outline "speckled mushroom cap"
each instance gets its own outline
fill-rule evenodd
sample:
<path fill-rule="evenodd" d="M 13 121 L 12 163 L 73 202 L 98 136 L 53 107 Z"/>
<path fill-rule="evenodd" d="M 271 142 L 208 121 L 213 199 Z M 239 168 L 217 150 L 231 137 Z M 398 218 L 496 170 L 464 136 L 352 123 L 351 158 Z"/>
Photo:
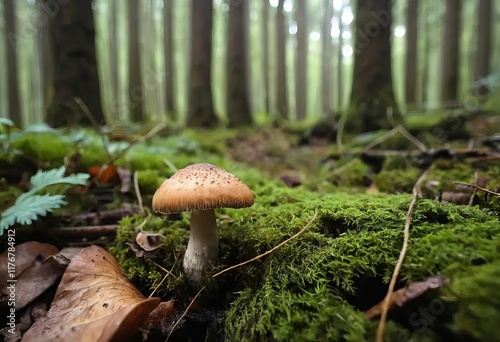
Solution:
<path fill-rule="evenodd" d="M 154 211 L 165 213 L 174 213 L 186 211 L 195 211 L 222 208 L 240 208 L 252 206 L 254 202 L 254 197 L 251 191 L 246 184 L 230 173 L 211 164 L 200 163 L 190 165 L 178 171 L 168 179 L 164 181 L 154 194 L 152 202 L 152 207 Z"/>

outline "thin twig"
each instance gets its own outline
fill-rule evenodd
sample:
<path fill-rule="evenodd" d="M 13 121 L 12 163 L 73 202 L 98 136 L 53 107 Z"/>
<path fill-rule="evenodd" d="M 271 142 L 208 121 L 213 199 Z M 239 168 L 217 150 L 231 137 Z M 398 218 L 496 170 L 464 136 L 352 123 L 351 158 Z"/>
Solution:
<path fill-rule="evenodd" d="M 377 332 L 376 341 L 379 342 L 383 342 L 384 333 L 388 311 L 391 302 L 391 298 L 394 291 L 394 288 L 406 255 L 410 234 L 410 229 L 413 213 L 420 197 L 420 191 L 421 185 L 428 171 L 427 168 L 421 175 L 415 184 L 412 191 L 414 196 L 412 201 L 409 207 L 404 228 L 404 236 L 403 245 L 395 268 L 388 289 L 382 308 L 381 316 Z"/>
<path fill-rule="evenodd" d="M 174 276 L 174 274 L 172 272 L 178 260 L 178 255 L 174 253 L 175 257 L 175 259 L 170 270 L 167 270 L 163 267 L 155 262 L 153 263 L 157 264 L 155 265 L 167 273 L 166 274 L 160 282 L 155 288 L 148 298 L 150 298 L 155 294 L 158 289 L 164 282 L 168 277 L 170 275 Z"/>
<path fill-rule="evenodd" d="M 315 211 L 313 216 L 309 222 L 298 232 L 294 235 L 279 244 L 271 249 L 255 257 L 238 264 L 234 265 L 223 270 L 213 275 L 212 277 L 216 277 L 230 270 L 234 269 L 252 262 L 262 258 L 277 250 L 277 249 L 281 247 L 293 239 L 297 237 L 306 231 L 307 228 L 314 222 L 317 217 L 318 212 L 316 211 Z"/>
<path fill-rule="evenodd" d="M 173 163 L 173 162 L 166 158 L 164 158 L 163 161 L 166 166 L 167 166 L 174 172 L 178 171 L 178 169 Z"/>
<path fill-rule="evenodd" d="M 471 206 L 473 205 L 475 196 L 477 195 L 477 191 L 478 191 L 477 187 L 474 187 L 473 191 L 470 197 L 468 205 Z M 474 174 L 474 185 L 477 186 L 478 184 L 478 174 L 476 171 Z"/>
<path fill-rule="evenodd" d="M 101 138 L 105 152 L 110 160 L 112 157 L 109 151 L 108 145 L 105 136 L 102 131 L 100 125 L 95 119 L 94 115 L 93 115 L 88 107 L 83 100 L 79 97 L 74 97 L 74 101 L 78 104 L 81 109 L 91 123 L 93 127 L 93 128 L 96 132 Z"/>
<path fill-rule="evenodd" d="M 471 187 L 496 196 L 500 196 L 500 193 L 495 192 L 479 186 L 477 185 L 465 183 L 459 182 L 454 182 L 455 184 L 460 185 Z"/>
<path fill-rule="evenodd" d="M 140 191 L 138 180 L 138 170 L 134 171 L 134 175 L 133 179 L 134 183 L 134 187 L 137 199 L 141 214 L 144 214 L 144 209 L 143 205 L 142 198 Z"/>
<path fill-rule="evenodd" d="M 194 297 L 183 313 L 173 326 L 168 335 L 165 341 L 166 342 L 168 341 L 172 333 L 176 327 L 181 321 L 185 316 L 191 307 L 194 303 L 197 298 L 205 288 L 205 286 L 203 286 Z"/>

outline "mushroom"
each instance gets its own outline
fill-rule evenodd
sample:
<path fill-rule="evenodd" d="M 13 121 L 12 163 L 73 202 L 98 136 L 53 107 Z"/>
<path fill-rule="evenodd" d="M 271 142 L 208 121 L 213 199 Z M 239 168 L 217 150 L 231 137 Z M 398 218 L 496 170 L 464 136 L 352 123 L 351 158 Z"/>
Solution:
<path fill-rule="evenodd" d="M 190 165 L 178 171 L 168 179 L 164 181 L 154 194 L 152 202 L 152 207 L 154 211 L 166 214 L 191 211 L 189 239 L 183 262 L 184 274 L 191 284 L 196 285 L 202 284 L 206 271 L 217 261 L 219 246 L 217 225 L 214 208 L 240 208 L 252 206 L 254 202 L 254 197 L 247 185 L 230 173 L 211 164 L 201 163 Z"/>

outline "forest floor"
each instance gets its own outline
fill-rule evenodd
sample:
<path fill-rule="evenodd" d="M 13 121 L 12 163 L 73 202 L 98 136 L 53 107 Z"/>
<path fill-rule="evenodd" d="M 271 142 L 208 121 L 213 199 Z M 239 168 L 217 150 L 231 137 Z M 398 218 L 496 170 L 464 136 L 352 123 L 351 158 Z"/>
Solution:
<path fill-rule="evenodd" d="M 102 132 L 80 129 L 68 132 L 37 124 L 23 131 L 12 128 L 7 120 L 1 122 L 0 192 L 1 229 L 0 286 L 2 294 L 0 323 L 6 341 L 46 341 L 63 340 L 206 341 L 370 341 L 383 332 L 386 341 L 500 341 L 496 326 L 500 320 L 500 189 L 500 137 L 491 135 L 473 139 L 451 139 L 449 135 L 409 132 L 403 128 L 340 138 L 326 122 L 308 130 L 287 128 L 184 130 L 168 129 L 161 125 L 145 131 L 120 128 Z M 152 196 L 164 180 L 191 163 L 211 163 L 234 174 L 249 186 L 256 198 L 253 207 L 239 209 L 220 209 L 216 211 L 220 245 L 219 259 L 200 287 L 189 285 L 182 275 L 182 261 L 189 235 L 189 213 L 162 215 L 151 211 Z M 394 291 L 384 309 L 384 299 L 392 286 Z"/>

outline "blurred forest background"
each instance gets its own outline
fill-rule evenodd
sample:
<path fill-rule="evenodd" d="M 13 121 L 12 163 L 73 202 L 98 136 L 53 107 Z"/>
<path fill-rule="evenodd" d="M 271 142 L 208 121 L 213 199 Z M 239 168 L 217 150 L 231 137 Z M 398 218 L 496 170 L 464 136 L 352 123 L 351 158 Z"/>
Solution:
<path fill-rule="evenodd" d="M 0 10 L 0 116 L 9 117 L 17 124 L 23 126 L 46 120 L 55 127 L 86 121 L 81 107 L 86 105 L 99 123 L 148 122 L 164 121 L 177 125 L 200 126 L 261 124 L 285 120 L 309 123 L 341 113 L 363 116 L 352 125 L 362 132 L 387 126 L 386 114 L 391 113 L 394 119 L 435 110 L 455 108 L 498 111 L 500 81 L 500 0 L 181 0 L 2 0 Z"/>

